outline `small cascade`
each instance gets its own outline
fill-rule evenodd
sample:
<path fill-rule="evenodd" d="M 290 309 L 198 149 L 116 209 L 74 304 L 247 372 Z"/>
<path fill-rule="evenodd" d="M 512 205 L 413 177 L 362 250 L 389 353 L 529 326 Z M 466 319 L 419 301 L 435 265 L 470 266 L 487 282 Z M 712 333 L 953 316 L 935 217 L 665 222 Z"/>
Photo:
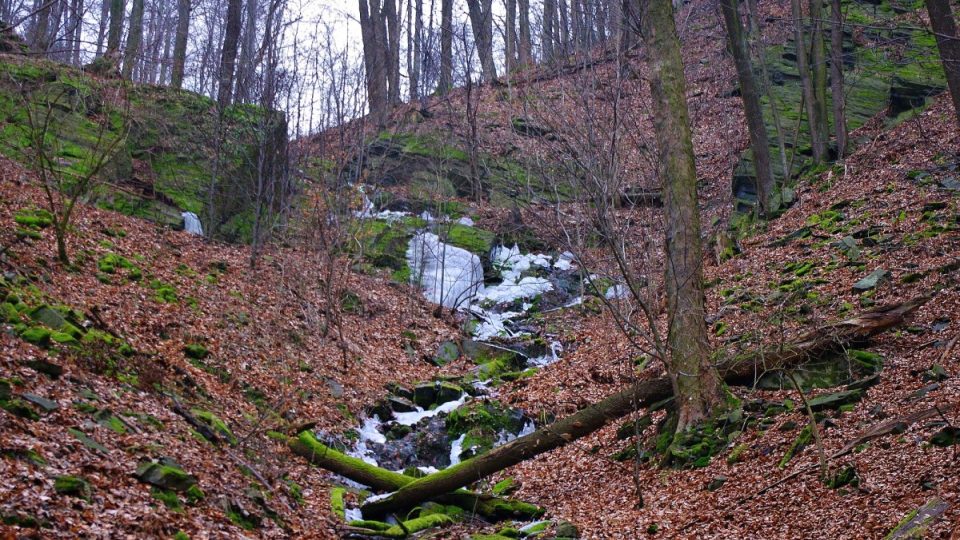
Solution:
<path fill-rule="evenodd" d="M 460 307 L 470 301 L 483 286 L 483 268 L 480 258 L 466 250 L 442 242 L 437 235 L 429 232 L 420 232 L 411 239 L 406 255 L 411 272 L 411 279 L 418 282 L 423 289 L 425 297 L 432 302 L 448 307 Z"/>
<path fill-rule="evenodd" d="M 186 211 L 181 213 L 181 215 L 184 221 L 184 230 L 189 233 L 201 236 L 203 235 L 203 231 L 202 224 L 198 216 L 192 212 Z"/>

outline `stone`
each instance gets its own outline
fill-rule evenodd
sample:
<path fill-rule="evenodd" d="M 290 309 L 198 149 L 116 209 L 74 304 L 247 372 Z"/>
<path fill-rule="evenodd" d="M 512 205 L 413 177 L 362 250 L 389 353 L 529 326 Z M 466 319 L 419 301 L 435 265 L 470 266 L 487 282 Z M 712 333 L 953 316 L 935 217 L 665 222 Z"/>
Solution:
<path fill-rule="evenodd" d="M 5 401 L 9 400 L 12 396 L 12 387 L 9 381 L 0 379 L 0 401 Z"/>
<path fill-rule="evenodd" d="M 820 411 L 828 409 L 836 409 L 843 405 L 859 401 L 863 396 L 863 389 L 853 389 L 839 392 L 821 395 L 809 400 L 808 404 L 812 411 Z"/>
<path fill-rule="evenodd" d="M 27 366 L 54 379 L 59 378 L 63 373 L 63 368 L 60 366 L 42 359 L 38 359 L 26 363 Z"/>
<path fill-rule="evenodd" d="M 186 473 L 177 465 L 172 460 L 162 459 L 161 462 L 147 462 L 138 466 L 135 476 L 141 481 L 155 486 L 164 489 L 172 490 L 180 492 L 184 492 L 197 483 L 196 478 Z"/>
<path fill-rule="evenodd" d="M 580 533 L 577 527 L 573 524 L 567 521 L 559 521 L 557 524 L 555 529 L 556 539 L 580 539 Z"/>
<path fill-rule="evenodd" d="M 54 330 L 59 330 L 64 327 L 67 323 L 66 319 L 56 310 L 44 304 L 39 306 L 30 312 L 29 316 L 34 320 L 41 323 Z"/>
<path fill-rule="evenodd" d="M 948 447 L 960 443 L 960 428 L 949 426 L 945 426 L 943 429 L 932 436 L 930 443 L 936 446 L 943 447 Z"/>
<path fill-rule="evenodd" d="M 416 405 L 408 399 L 397 396 L 391 396 L 386 399 L 392 412 L 412 412 L 416 410 Z"/>
<path fill-rule="evenodd" d="M 436 353 L 433 358 L 433 363 L 439 366 L 443 366 L 458 359 L 460 354 L 460 350 L 456 342 L 450 341 L 445 341 L 440 344 Z"/>
<path fill-rule="evenodd" d="M 85 499 L 89 499 L 92 490 L 90 484 L 84 479 L 80 477 L 69 475 L 55 477 L 54 488 L 58 494 L 65 495 L 76 496 Z"/>
<path fill-rule="evenodd" d="M 716 476 L 708 483 L 707 488 L 708 491 L 715 491 L 719 489 L 724 485 L 728 478 L 724 476 Z"/>
<path fill-rule="evenodd" d="M 344 386 L 334 379 L 330 378 L 326 378 L 325 383 L 330 393 L 333 398 L 338 398 L 342 397 L 344 393 Z"/>
<path fill-rule="evenodd" d="M 853 289 L 854 292 L 862 293 L 874 289 L 889 277 L 889 272 L 881 268 L 879 268 L 854 284 Z"/>
<path fill-rule="evenodd" d="M 69 428 L 68 431 L 72 436 L 78 440 L 85 446 L 90 449 L 106 454 L 109 452 L 108 449 L 87 435 L 81 430 L 74 428 Z"/>
<path fill-rule="evenodd" d="M 36 405 L 48 413 L 56 410 L 59 408 L 59 404 L 51 400 L 33 394 L 25 393 L 20 396 L 25 400 Z"/>

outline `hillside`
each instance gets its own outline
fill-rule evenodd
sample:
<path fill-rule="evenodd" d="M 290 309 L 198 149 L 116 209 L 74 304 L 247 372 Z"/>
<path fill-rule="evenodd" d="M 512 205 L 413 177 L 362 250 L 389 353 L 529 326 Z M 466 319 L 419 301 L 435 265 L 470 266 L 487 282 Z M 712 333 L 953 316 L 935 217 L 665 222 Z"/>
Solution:
<path fill-rule="evenodd" d="M 452 495 L 377 522 L 362 514 L 359 506 L 410 481 L 528 436 L 631 385 L 663 375 L 636 323 L 643 308 L 627 296 L 614 245 L 623 245 L 660 333 L 666 329 L 662 226 L 644 58 L 635 50 L 624 65 L 588 56 L 554 70 L 533 68 L 508 83 L 462 89 L 396 110 L 384 129 L 361 120 L 293 143 L 302 156 L 303 191 L 284 231 L 254 259 L 244 239 L 250 202 L 241 200 L 222 214 L 217 241 L 180 230 L 182 211 L 205 215 L 213 158 L 236 169 L 214 182 L 216 194 L 241 192 L 260 142 L 245 137 L 263 119 L 258 108 L 234 108 L 226 116 L 233 146 L 217 149 L 214 103 L 194 94 L 141 85 L 122 89 L 131 125 L 123 149 L 105 170 L 101 190 L 78 207 L 70 233 L 71 265 L 60 264 L 40 182 L 24 151 L 21 85 L 34 100 L 50 84 L 67 86 L 84 103 L 118 92 L 116 81 L 16 55 L 0 55 L 0 389 L 0 530 L 4 537 L 287 538 L 389 537 L 448 538 L 882 538 L 936 510 L 915 534 L 928 538 L 956 538 L 960 516 L 960 481 L 956 473 L 960 340 L 960 136 L 931 40 L 920 29 L 894 35 L 886 23 L 922 24 L 921 12 L 902 2 L 844 3 L 861 26 L 848 35 L 852 153 L 837 165 L 812 166 L 804 137 L 791 139 L 793 175 L 781 192 L 779 213 L 768 222 L 752 218 L 747 134 L 723 28 L 711 2 L 693 0 L 679 10 L 703 222 L 709 333 L 719 363 L 761 350 L 773 354 L 806 332 L 892 304 L 928 296 L 903 326 L 827 351 L 794 370 L 765 372 L 728 388 L 733 409 L 687 448 L 687 460 L 662 466 L 669 402 L 610 419 L 606 427 L 470 485 L 472 506 Z M 785 3 L 761 2 L 773 92 L 792 130 L 800 101 Z M 67 169 L 96 149 L 89 127 L 98 112 L 74 101 L 57 109 L 63 127 L 56 136 Z M 396 473 L 375 473 L 366 483 L 324 470 L 340 453 Z M 595 194 L 618 140 L 629 141 L 602 199 Z M 829 456 L 827 479 L 817 477 L 822 455 Z"/>

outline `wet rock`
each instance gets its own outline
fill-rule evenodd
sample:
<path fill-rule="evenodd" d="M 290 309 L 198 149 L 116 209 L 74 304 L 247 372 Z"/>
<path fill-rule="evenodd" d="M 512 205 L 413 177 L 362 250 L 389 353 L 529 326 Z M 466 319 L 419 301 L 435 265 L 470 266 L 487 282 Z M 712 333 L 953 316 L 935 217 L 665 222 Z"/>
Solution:
<path fill-rule="evenodd" d="M 435 381 L 420 384 L 415 387 L 413 400 L 415 404 L 427 410 L 433 404 L 439 405 L 451 401 L 457 400 L 464 393 L 462 388 L 454 384 L 443 381 Z"/>
<path fill-rule="evenodd" d="M 447 467 L 450 463 L 451 442 L 445 427 L 445 419 L 438 416 L 425 419 L 408 430 L 405 434 L 383 443 L 367 443 L 379 465 L 384 468 L 391 470 L 401 470 L 408 467 L 430 466 L 440 468 Z M 405 431 L 406 426 L 398 427 L 391 425 L 388 432 L 398 436 Z"/>
<path fill-rule="evenodd" d="M 416 410 L 416 405 L 408 399 L 397 396 L 390 396 L 387 400 L 388 405 L 393 412 L 412 412 Z"/>
<path fill-rule="evenodd" d="M 559 521 L 556 526 L 555 532 L 556 536 L 556 540 L 565 539 L 580 539 L 580 533 L 577 527 L 573 524 L 567 521 Z"/>

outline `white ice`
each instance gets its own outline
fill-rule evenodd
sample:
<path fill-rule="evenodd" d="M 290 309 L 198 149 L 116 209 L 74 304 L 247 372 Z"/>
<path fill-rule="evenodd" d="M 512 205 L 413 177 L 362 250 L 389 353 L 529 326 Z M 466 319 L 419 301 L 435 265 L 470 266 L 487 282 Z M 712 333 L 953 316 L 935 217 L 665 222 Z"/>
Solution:
<path fill-rule="evenodd" d="M 382 444 L 386 443 L 386 439 L 384 435 L 379 432 L 378 428 L 382 423 L 378 416 L 365 419 L 358 433 L 359 436 L 355 448 L 347 454 L 358 458 L 374 466 L 378 466 L 378 463 L 374 457 L 372 452 L 367 446 L 367 442 Z"/>
<path fill-rule="evenodd" d="M 465 403 L 470 396 L 464 392 L 457 400 L 444 403 L 431 410 L 425 410 L 417 406 L 417 411 L 407 412 L 394 412 L 394 418 L 397 423 L 408 426 L 414 425 L 424 418 L 430 418 L 442 414 L 451 412 Z"/>
<path fill-rule="evenodd" d="M 453 441 L 451 449 L 450 458 L 450 465 L 452 466 L 460 463 L 460 456 L 463 451 L 463 443 L 466 436 L 466 432 L 457 439 Z"/>
<path fill-rule="evenodd" d="M 181 215 L 184 220 L 184 230 L 189 233 L 202 236 L 203 234 L 202 224 L 198 216 L 192 212 L 182 212 Z"/>
<path fill-rule="evenodd" d="M 363 516 L 361 510 L 358 508 L 344 508 L 345 515 L 345 519 L 348 523 L 352 521 L 358 521 L 363 520 Z"/>
<path fill-rule="evenodd" d="M 575 255 L 568 251 L 564 251 L 558 258 L 553 265 L 556 269 L 563 271 L 569 270 L 573 267 L 573 263 L 575 259 Z"/>
<path fill-rule="evenodd" d="M 441 242 L 437 234 L 423 232 L 415 235 L 411 240 L 406 254 L 411 273 L 411 279 L 419 282 L 428 300 L 449 307 L 457 307 L 466 304 L 482 288 L 483 276 L 483 268 L 479 257 L 466 250 Z"/>
<path fill-rule="evenodd" d="M 558 353 L 562 353 L 563 347 L 561 343 L 553 340 L 550 345 L 550 349 L 549 353 L 539 357 L 528 359 L 528 364 L 539 367 L 547 366 L 559 360 L 559 356 Z"/>
<path fill-rule="evenodd" d="M 619 299 L 626 298 L 629 293 L 629 289 L 623 284 L 615 284 L 607 289 L 605 293 L 605 299 Z"/>
<path fill-rule="evenodd" d="M 474 226 L 475 223 L 470 217 L 466 216 L 462 216 L 457 222 L 458 224 L 468 226 Z"/>

